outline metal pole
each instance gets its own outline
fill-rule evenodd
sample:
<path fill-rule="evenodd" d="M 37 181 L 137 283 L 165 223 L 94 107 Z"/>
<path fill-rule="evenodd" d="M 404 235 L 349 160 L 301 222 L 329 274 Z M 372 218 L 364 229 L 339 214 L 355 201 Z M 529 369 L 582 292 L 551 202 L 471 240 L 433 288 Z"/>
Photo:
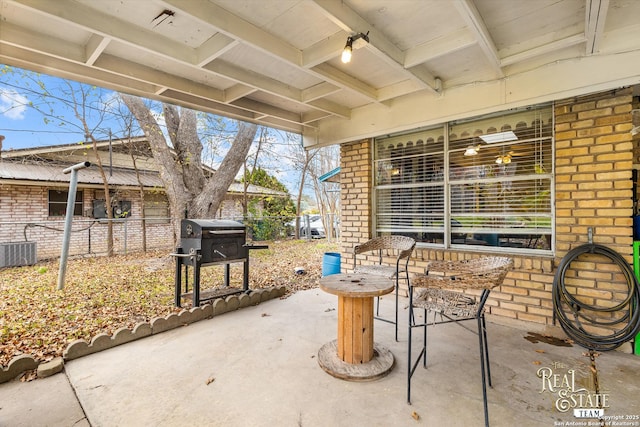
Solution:
<path fill-rule="evenodd" d="M 112 157 L 112 133 L 110 128 L 109 133 L 109 175 L 111 178 L 112 174 L 112 162 L 113 164 Z"/>
<path fill-rule="evenodd" d="M 77 186 L 77 171 L 91 166 L 91 162 L 86 162 L 80 163 L 62 170 L 66 174 L 71 173 L 69 188 L 65 222 L 59 272 L 58 279 L 57 289 L 61 291 L 64 287 L 64 283 L 69 246 L 72 221 L 74 209 Z"/>
<path fill-rule="evenodd" d="M 305 236 L 307 240 L 311 239 L 310 220 L 308 213 L 303 216 L 303 219 L 305 227 Z"/>
<path fill-rule="evenodd" d="M 127 231 L 127 224 L 128 222 L 126 217 L 124 220 L 124 253 L 126 256 L 127 252 L 127 238 L 128 240 Z"/>

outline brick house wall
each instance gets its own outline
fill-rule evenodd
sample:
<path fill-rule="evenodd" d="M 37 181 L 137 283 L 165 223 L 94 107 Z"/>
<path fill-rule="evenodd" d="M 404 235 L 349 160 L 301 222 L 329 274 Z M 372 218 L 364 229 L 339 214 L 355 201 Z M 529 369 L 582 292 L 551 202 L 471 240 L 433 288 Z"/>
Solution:
<path fill-rule="evenodd" d="M 37 248 L 37 256 L 39 260 L 55 258 L 60 256 L 61 251 L 65 217 L 48 217 L 48 191 L 57 188 L 67 191 L 68 187 L 58 187 L 0 184 L 0 243 L 35 241 Z M 92 217 L 93 199 L 104 199 L 104 191 L 90 188 L 83 188 L 79 185 L 78 190 L 83 191 L 83 216 L 74 216 L 69 248 L 69 256 L 76 256 L 94 254 L 105 254 L 107 250 L 107 223 Z M 131 201 L 131 215 L 124 221 L 115 222 L 113 226 L 114 243 L 114 252 L 119 254 L 141 251 L 143 247 L 142 232 L 142 206 L 139 192 L 135 190 L 118 190 L 118 199 Z M 168 221 L 147 220 L 145 225 L 147 249 L 172 250 L 174 245 L 172 227 Z M 232 218 L 237 219 L 242 217 L 242 196 L 229 195 L 220 208 L 217 218 Z"/>
<path fill-rule="evenodd" d="M 372 163 L 373 159 L 372 154 L 371 141 L 367 140 L 356 143 L 341 145 L 341 169 L 340 173 L 341 191 L 340 195 L 341 213 L 341 250 L 343 254 L 351 254 L 354 246 L 367 240 L 371 237 L 372 223 L 371 219 L 372 197 Z"/>
<path fill-rule="evenodd" d="M 633 228 L 632 223 L 634 186 L 632 180 L 635 147 L 636 159 L 639 152 L 630 132 L 632 128 L 632 108 L 637 102 L 632 87 L 557 101 L 555 105 L 555 150 L 556 256 L 543 256 L 513 255 L 515 268 L 507 277 L 501 287 L 493 291 L 488 303 L 488 312 L 502 322 L 532 322 L 540 325 L 542 330 L 553 323 L 552 288 L 557 267 L 569 250 L 588 242 L 588 229 L 593 228 L 593 241 L 606 246 L 621 254 L 627 262 L 632 263 Z M 352 270 L 353 246 L 372 238 L 372 198 L 373 180 L 371 139 L 341 145 L 341 173 L 342 271 Z M 581 287 L 579 294 L 589 302 L 610 299 L 625 286 L 624 278 L 611 264 L 610 260 L 593 256 L 577 266 L 569 279 L 575 287 Z M 486 252 L 417 248 L 410 262 L 410 272 L 422 273 L 429 260 L 456 260 L 476 257 Z M 362 262 L 374 262 L 373 258 Z M 396 261 L 390 258 L 386 262 Z"/>
<path fill-rule="evenodd" d="M 36 241 L 37 245 L 37 255 L 39 260 L 60 257 L 64 225 L 64 217 L 48 217 L 48 191 L 55 188 L 46 186 L 30 186 L 2 184 L 0 188 L 0 242 Z M 92 213 L 93 199 L 103 199 L 103 191 L 79 187 L 83 192 L 83 216 L 74 216 L 69 249 L 70 256 L 106 253 L 106 243 L 107 227 L 106 222 L 91 217 Z M 140 196 L 137 191 L 120 190 L 119 199 L 132 201 L 131 216 L 124 222 L 114 223 L 114 252 L 119 253 L 141 251 L 142 247 L 142 229 Z M 147 226 L 147 249 L 170 249 L 173 245 L 172 231 L 169 223 L 148 221 Z"/>
<path fill-rule="evenodd" d="M 243 213 L 242 196 L 228 196 L 222 203 L 220 208 L 218 212 L 218 218 L 243 218 Z"/>

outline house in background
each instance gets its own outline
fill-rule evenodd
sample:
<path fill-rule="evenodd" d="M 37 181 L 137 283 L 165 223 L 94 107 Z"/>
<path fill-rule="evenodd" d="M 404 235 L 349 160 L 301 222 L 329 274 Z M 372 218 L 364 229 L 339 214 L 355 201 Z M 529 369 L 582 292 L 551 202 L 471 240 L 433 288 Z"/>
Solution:
<path fill-rule="evenodd" d="M 0 267 L 34 262 L 38 259 L 45 259 L 59 256 L 67 204 L 70 175 L 62 173 L 65 168 L 87 160 L 93 165 L 78 172 L 78 183 L 70 248 L 70 255 L 100 254 L 106 252 L 107 216 L 103 180 L 92 145 L 86 144 L 72 144 L 5 151 L 0 154 L 0 245 L 4 250 L 0 253 Z M 145 245 L 147 249 L 171 249 L 173 245 L 173 233 L 169 219 L 170 215 L 168 200 L 148 143 L 144 137 L 100 142 L 96 146 L 111 194 L 114 223 L 114 252 L 119 253 L 141 250 Z M 218 218 L 241 219 L 243 215 L 244 183 L 234 182 L 229 188 L 227 196 L 217 214 Z M 249 184 L 246 195 L 261 205 L 261 199 L 268 196 L 289 197 L 286 193 Z"/>

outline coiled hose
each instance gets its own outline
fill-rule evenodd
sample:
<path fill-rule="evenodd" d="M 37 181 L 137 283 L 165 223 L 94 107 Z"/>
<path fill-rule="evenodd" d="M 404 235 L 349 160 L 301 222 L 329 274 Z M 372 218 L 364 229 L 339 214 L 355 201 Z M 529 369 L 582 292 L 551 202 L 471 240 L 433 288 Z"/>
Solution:
<path fill-rule="evenodd" d="M 604 351 L 614 350 L 624 343 L 633 339 L 640 329 L 640 289 L 633 271 L 627 262 L 618 253 L 603 245 L 589 243 L 570 250 L 561 261 L 555 276 L 553 286 L 553 293 L 554 315 L 567 335 L 577 344 L 589 350 Z M 622 271 L 626 280 L 628 294 L 619 304 L 601 307 L 588 304 L 578 299 L 568 291 L 565 285 L 565 276 L 572 262 L 585 253 L 602 255 L 611 259 Z M 604 330 L 613 332 L 600 334 L 596 332 Z M 614 313 L 608 317 L 605 313 Z"/>

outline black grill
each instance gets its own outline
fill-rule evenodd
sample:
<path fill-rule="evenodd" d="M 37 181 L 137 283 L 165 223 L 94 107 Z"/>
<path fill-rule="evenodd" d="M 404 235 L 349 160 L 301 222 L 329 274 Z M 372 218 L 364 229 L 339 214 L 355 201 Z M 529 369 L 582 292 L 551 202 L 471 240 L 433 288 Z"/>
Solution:
<path fill-rule="evenodd" d="M 175 292 L 175 305 L 180 308 L 182 296 L 188 295 L 189 281 L 188 269 L 193 266 L 193 284 L 192 289 L 193 306 L 199 306 L 201 302 L 230 295 L 248 290 L 249 264 L 249 249 L 264 249 L 269 247 L 264 245 L 247 245 L 246 240 L 247 230 L 243 224 L 235 221 L 223 220 L 195 219 L 182 219 L 181 224 L 180 244 L 173 255 L 176 259 Z M 201 293 L 200 274 L 201 266 L 224 265 L 225 270 L 223 286 L 218 288 Z M 243 262 L 243 289 L 229 287 L 229 264 L 237 262 Z M 184 290 L 183 294 L 183 268 L 185 272 Z"/>

